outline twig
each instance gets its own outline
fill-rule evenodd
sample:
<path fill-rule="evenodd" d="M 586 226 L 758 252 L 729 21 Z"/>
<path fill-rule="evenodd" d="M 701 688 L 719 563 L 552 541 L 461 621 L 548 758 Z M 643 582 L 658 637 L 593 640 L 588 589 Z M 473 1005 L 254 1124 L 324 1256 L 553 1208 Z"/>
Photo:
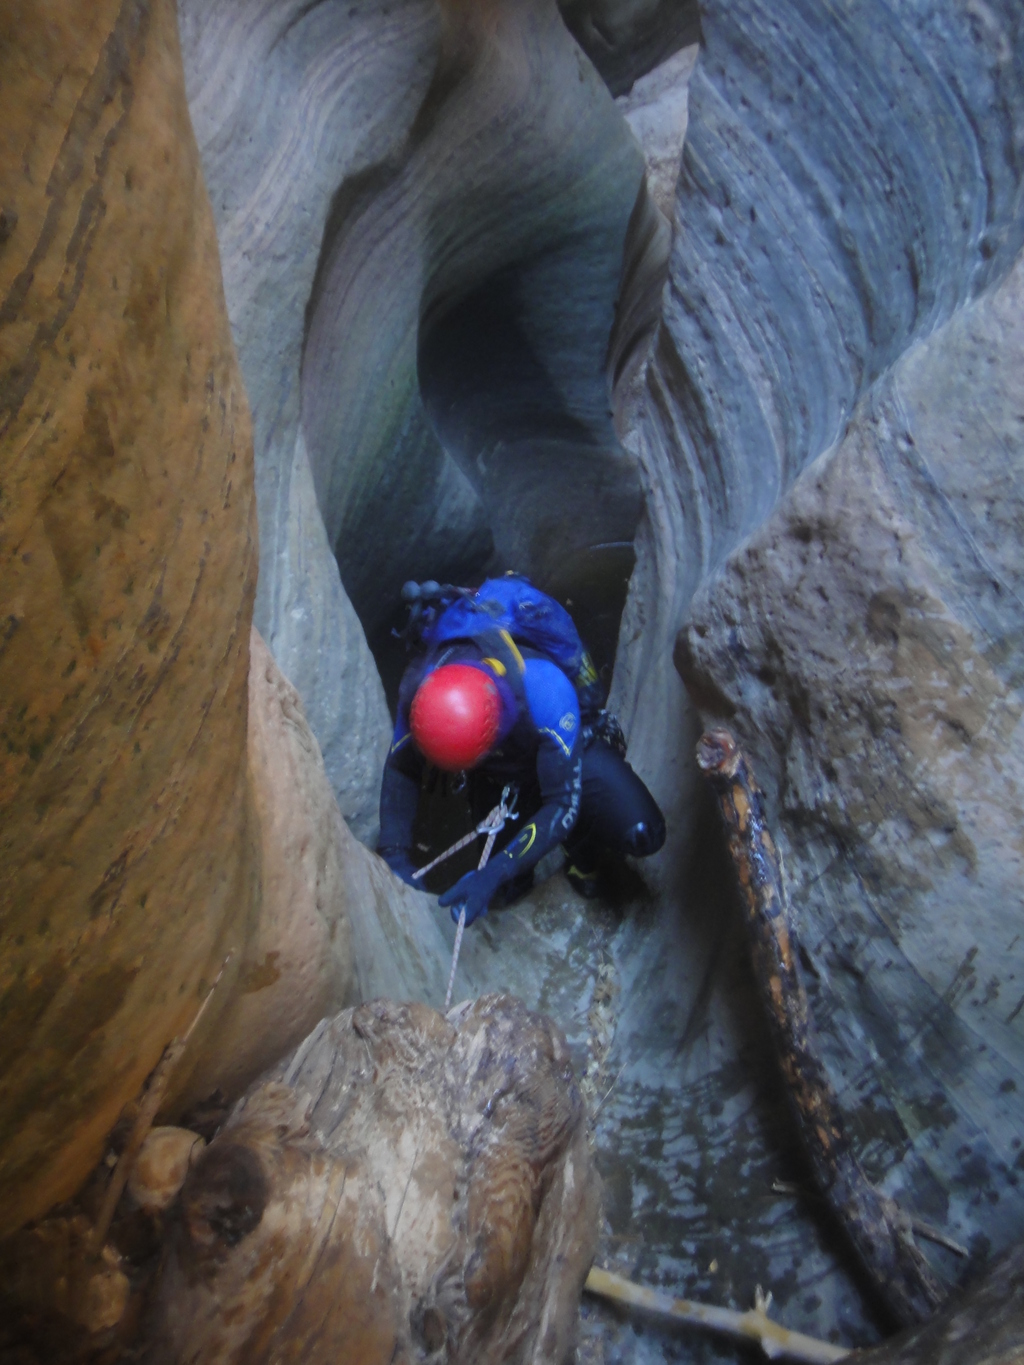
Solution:
<path fill-rule="evenodd" d="M 918 1217 L 906 1214 L 896 1206 L 898 1211 L 896 1215 L 901 1224 L 918 1236 L 942 1246 L 962 1258 L 967 1258 L 970 1254 L 969 1250 L 949 1236 Z M 779 1194 L 820 1200 L 825 1198 L 817 1191 L 808 1190 L 795 1183 L 774 1179 L 771 1186 L 773 1192 Z"/>
<path fill-rule="evenodd" d="M 595 1267 L 590 1271 L 584 1287 L 589 1292 L 682 1322 L 746 1341 L 756 1341 L 769 1359 L 785 1357 L 815 1365 L 828 1365 L 850 1355 L 847 1349 L 782 1327 L 766 1316 L 771 1297 L 764 1298 L 758 1290 L 754 1308 L 743 1312 L 677 1298 L 663 1292 L 640 1286 L 614 1273 Z"/>
<path fill-rule="evenodd" d="M 151 1128 L 166 1094 L 170 1079 L 207 1007 L 232 955 L 233 950 L 228 954 L 184 1035 L 174 1038 L 167 1046 L 151 1075 L 126 1143 L 111 1175 L 90 1240 L 89 1253 L 95 1258 L 102 1250 L 116 1209 L 141 1147 Z"/>
<path fill-rule="evenodd" d="M 944 1233 L 915 1216 L 909 1216 L 909 1222 L 912 1230 L 916 1235 L 946 1248 L 961 1258 L 967 1258 L 970 1254 L 968 1249 Z"/>
<path fill-rule="evenodd" d="M 941 1304 L 945 1293 L 911 1235 L 910 1221 L 869 1182 L 855 1156 L 838 1100 L 815 1045 L 806 994 L 796 970 L 794 943 L 780 858 L 767 826 L 762 795 L 736 742 L 726 729 L 705 732 L 697 746 L 697 762 L 713 786 L 726 830 L 751 941 L 753 964 L 787 1091 L 816 1180 L 831 1209 L 838 1216 L 867 1273 L 897 1319 L 906 1326 L 922 1322 Z"/>

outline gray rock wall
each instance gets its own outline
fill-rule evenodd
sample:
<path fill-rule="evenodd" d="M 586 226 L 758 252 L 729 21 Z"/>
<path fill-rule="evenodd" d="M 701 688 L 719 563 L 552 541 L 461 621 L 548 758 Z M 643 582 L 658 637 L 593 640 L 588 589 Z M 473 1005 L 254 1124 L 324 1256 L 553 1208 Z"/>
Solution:
<path fill-rule="evenodd" d="M 455 579 L 481 569 L 490 557 L 549 583 L 567 558 L 592 544 L 631 539 L 639 511 L 635 472 L 618 445 L 610 417 L 603 371 L 627 223 L 641 183 L 643 161 L 601 81 L 570 40 L 550 0 L 495 0 L 469 5 L 446 0 L 433 78 L 405 143 L 378 176 L 347 184 L 335 202 L 312 295 L 303 370 L 303 417 L 318 499 L 352 599 L 372 636 L 390 619 L 402 580 L 416 576 Z"/>
<path fill-rule="evenodd" d="M 698 594 L 678 650 L 681 671 L 707 714 L 729 719 L 762 775 L 780 833 L 817 1022 L 844 1100 L 876 1175 L 925 1217 L 980 1253 L 1006 1247 L 1024 1232 L 1024 1153 L 1024 943 L 1020 893 L 1024 839 L 1024 728 L 1021 529 L 1024 524 L 1024 257 L 1006 282 L 910 351 L 862 403 L 840 447 L 807 470 L 779 510 Z"/>
<path fill-rule="evenodd" d="M 619 432 L 641 467 L 646 505 L 619 646 L 613 699 L 626 723 L 631 758 L 668 810 L 671 838 L 654 871 L 660 893 L 649 923 L 621 929 L 611 947 L 622 988 L 609 1068 L 625 1067 L 600 1123 L 615 1229 L 644 1243 L 640 1264 L 676 1287 L 741 1299 L 758 1262 L 789 1323 L 855 1340 L 866 1322 L 834 1275 L 818 1273 L 798 1204 L 772 1204 L 768 1170 L 785 1161 L 786 1120 L 776 1129 L 740 937 L 713 888 L 727 884 L 690 756 L 702 719 L 664 660 L 700 594 L 682 663 L 706 718 L 728 715 L 763 766 L 785 829 L 796 903 L 811 939 L 815 1012 L 869 1169 L 912 1208 L 956 1229 L 978 1256 L 1021 1235 L 1014 1129 L 1021 1129 L 1017 999 L 1007 989 L 1019 966 L 974 968 L 986 953 L 1017 954 L 1015 758 L 989 757 L 1015 731 L 1016 681 L 992 657 L 1014 652 L 1020 629 L 1005 559 L 1016 555 L 1021 439 L 1011 377 L 1022 370 L 1010 292 L 961 317 L 957 310 L 1004 279 L 1022 244 L 1022 16 L 1018 6 L 710 4 L 701 7 L 704 47 L 690 88 L 689 121 L 664 313 L 641 385 L 627 372 L 615 395 Z M 955 665 L 895 667 L 878 643 L 866 663 L 844 631 L 874 594 L 895 608 L 897 624 L 878 627 L 907 654 L 954 640 Z M 787 494 L 802 470 L 841 440 L 858 412 L 830 482 L 829 521 L 791 509 Z M 881 554 L 877 517 L 911 532 L 920 557 L 914 576 Z M 673 1359 L 668 1338 L 635 1340 L 628 1330 L 610 1359 Z M 879 753 L 877 733 L 906 719 L 922 749 L 909 772 L 895 742 Z M 901 429 L 922 445 L 925 425 L 944 453 L 922 466 L 899 451 Z M 947 691 L 949 719 L 977 738 L 928 750 L 928 726 L 953 733 L 940 717 Z M 891 418 L 894 364 L 912 417 Z M 855 431 L 881 454 L 852 470 Z M 875 805 L 859 827 L 847 809 L 865 790 Z M 824 724 L 843 758 L 804 734 Z M 943 1275 L 964 1273 L 949 1255 L 937 1253 Z M 906 352 L 953 318 L 930 346 Z M 853 739 L 846 701 L 863 727 Z"/>
<path fill-rule="evenodd" d="M 608 408 L 603 370 L 627 224 L 642 178 L 642 160 L 605 87 L 568 37 L 551 0 L 512 0 L 471 6 L 422 0 L 352 6 L 183 1 L 179 15 L 191 110 L 217 221 L 231 321 L 253 407 L 261 541 L 258 624 L 281 666 L 300 691 L 344 814 L 363 840 L 374 838 L 376 793 L 388 726 L 382 693 L 364 631 L 392 679 L 402 664 L 389 640 L 401 583 L 409 577 L 463 580 L 490 567 L 512 565 L 570 593 L 599 546 L 628 547 L 641 508 L 634 466 L 619 446 Z"/>
<path fill-rule="evenodd" d="M 971 15 L 945 3 L 894 9 L 883 3 L 825 12 L 820 7 L 761 5 L 752 1 L 703 8 L 704 49 L 690 88 L 690 121 L 677 200 L 677 226 L 662 314 L 643 388 L 629 380 L 616 391 L 617 427 L 642 469 L 647 509 L 637 537 L 637 565 L 622 627 L 613 696 L 630 734 L 631 752 L 684 833 L 691 826 L 693 718 L 680 683 L 662 667 L 697 586 L 762 522 L 802 468 L 837 440 L 860 395 L 915 337 L 925 335 L 968 298 L 1005 273 L 1024 239 L 1021 180 L 1024 92 L 1020 11 L 1010 3 Z M 670 881 L 682 875 L 681 841 L 663 855 Z"/>
<path fill-rule="evenodd" d="M 347 563 L 365 616 L 405 577 L 485 560 L 495 537 L 492 508 L 526 471 L 520 448 L 495 446 L 492 433 L 515 417 L 516 384 L 502 388 L 489 435 L 477 388 L 439 362 L 483 332 L 466 315 L 524 295 L 543 376 L 567 379 L 540 411 L 578 424 L 531 482 L 537 506 L 518 524 L 503 522 L 501 554 L 543 565 L 545 545 L 531 541 L 565 455 L 598 451 L 596 517 L 623 501 L 622 458 L 565 333 L 575 315 L 590 351 L 610 310 L 609 243 L 634 208 L 610 360 L 616 435 L 640 471 L 645 501 L 612 696 L 630 735 L 630 758 L 666 808 L 672 834 L 664 853 L 610 906 L 585 908 L 557 882 L 467 936 L 458 993 L 507 986 L 562 1021 L 593 1085 L 612 1239 L 604 1251 L 644 1279 L 742 1305 L 759 1282 L 773 1290 L 787 1325 L 856 1341 L 875 1331 L 859 1289 L 841 1269 L 814 1205 L 771 1190 L 793 1149 L 726 893 L 728 880 L 691 758 L 701 719 L 669 659 L 700 593 L 681 663 L 706 715 L 729 714 L 752 749 L 777 811 L 808 941 L 816 1016 L 871 1170 L 914 1209 L 958 1229 L 978 1259 L 1020 1229 L 1013 1140 L 1017 1015 L 995 928 L 973 938 L 953 916 L 957 903 L 1014 910 L 1015 706 L 1016 415 L 1010 407 L 1014 293 L 996 295 L 1022 245 L 1022 16 L 1014 0 L 988 4 L 707 0 L 662 311 L 646 370 L 641 355 L 666 257 L 657 197 L 636 196 L 636 149 L 618 139 L 608 100 L 537 3 L 509 6 L 522 86 L 504 69 L 495 8 L 476 8 L 465 51 L 452 42 L 461 8 L 413 5 L 261 10 L 250 69 L 285 73 L 262 84 L 215 72 L 228 9 L 190 10 L 182 32 L 206 33 L 192 103 L 220 225 L 232 318 L 255 403 L 263 543 L 261 601 L 272 643 L 322 687 L 318 658 L 352 621 L 331 552 Z M 353 921 L 363 986 L 437 1000 L 453 930 L 412 891 L 391 901 L 372 864 L 377 910 Z M 694 36 L 692 10 L 611 1 L 562 8 L 615 92 Z M 572 239 L 560 203 L 578 197 L 598 253 L 590 262 L 594 312 L 540 305 L 563 278 L 549 269 Z M 349 682 L 324 707 L 358 791 L 376 787 L 375 759 L 360 769 L 351 751 L 355 697 L 380 716 L 360 630 L 352 626 Z M 247 158 L 248 136 L 285 139 L 291 90 L 309 90 L 309 170 L 290 151 Z M 675 1359 L 675 1340 L 600 1321 L 605 1361 Z M 260 250 L 260 177 L 279 186 L 288 248 Z M 611 142 L 577 184 L 582 153 L 600 126 Z M 510 187 L 546 182 L 552 196 L 516 206 Z M 665 121 L 686 117 L 670 81 L 659 96 Z M 267 282 L 267 295 L 242 308 L 242 280 Z M 727 1359 L 727 1349 L 701 1345 L 688 1358 Z M 840 699 L 830 719 L 813 710 L 819 695 Z M 538 57 L 541 34 L 560 56 L 550 67 Z M 515 136 L 494 142 L 498 109 Z M 922 465 L 899 432 L 930 450 Z M 536 404 L 536 370 L 520 392 Z"/>
<path fill-rule="evenodd" d="M 802 468 L 837 439 L 861 392 L 918 336 L 926 335 L 960 304 L 1006 272 L 1024 238 L 1021 192 L 1024 46 L 1020 8 L 1009 1 L 971 13 L 949 3 L 837 7 L 765 3 L 706 4 L 703 13 L 704 50 L 690 89 L 690 124 L 678 197 L 679 226 L 643 412 L 619 420 L 646 473 L 648 508 L 633 602 L 637 614 L 624 625 L 618 697 L 624 710 L 656 717 L 636 734 L 639 747 L 679 697 L 640 705 L 645 686 L 653 686 L 651 659 L 676 632 L 695 586 L 765 517 Z M 655 610 L 664 629 L 650 627 Z"/>
<path fill-rule="evenodd" d="M 256 0 L 180 1 L 178 11 L 189 104 L 217 226 L 229 314 L 253 413 L 261 555 L 256 621 L 283 671 L 298 688 L 344 815 L 362 839 L 375 837 L 378 782 L 389 726 L 383 691 L 360 624 L 345 595 L 316 500 L 300 420 L 300 379 L 306 310 L 333 195 L 342 181 L 379 165 L 401 144 L 429 82 L 440 24 L 429 0 L 353 6 L 260 3 Z"/>

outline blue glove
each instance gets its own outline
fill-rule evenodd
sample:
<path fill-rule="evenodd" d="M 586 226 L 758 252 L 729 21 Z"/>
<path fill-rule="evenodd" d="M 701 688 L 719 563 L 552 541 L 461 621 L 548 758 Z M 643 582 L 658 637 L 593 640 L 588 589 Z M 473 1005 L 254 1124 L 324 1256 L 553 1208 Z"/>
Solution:
<path fill-rule="evenodd" d="M 420 890 L 424 889 L 422 879 L 413 881 L 413 874 L 417 870 L 407 850 L 399 849 L 382 850 L 378 851 L 393 873 L 408 885 Z"/>
<path fill-rule="evenodd" d="M 457 925 L 463 904 L 466 910 L 466 925 L 472 924 L 474 920 L 486 914 L 489 902 L 501 881 L 502 868 L 500 860 L 495 860 L 484 869 L 467 873 L 452 887 L 438 898 L 439 905 L 451 908 L 452 919 Z"/>

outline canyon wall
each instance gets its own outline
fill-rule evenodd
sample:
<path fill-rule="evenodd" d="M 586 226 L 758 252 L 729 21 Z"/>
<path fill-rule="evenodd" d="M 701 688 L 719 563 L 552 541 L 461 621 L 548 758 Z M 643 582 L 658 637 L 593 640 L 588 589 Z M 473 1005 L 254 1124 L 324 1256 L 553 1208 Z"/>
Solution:
<path fill-rule="evenodd" d="M 1019 7 L 702 5 L 703 48 L 690 88 L 688 128 L 663 316 L 641 384 L 627 373 L 616 395 L 619 432 L 640 463 L 647 498 L 613 689 L 637 764 L 669 811 L 674 838 L 662 856 L 663 905 L 647 935 L 635 934 L 613 1054 L 629 1062 L 609 1105 L 624 1126 L 608 1148 L 636 1158 L 630 1182 L 633 1224 L 655 1236 L 661 1269 L 674 1261 L 666 1218 L 684 1240 L 703 1224 L 680 1216 L 693 1196 L 667 1185 L 627 1126 L 645 1099 L 678 1111 L 663 1082 L 681 1067 L 709 1115 L 703 1136 L 674 1140 L 681 1157 L 714 1151 L 724 1104 L 731 1154 L 744 1153 L 744 1179 L 710 1183 L 700 1204 L 725 1206 L 738 1188 L 761 1200 L 771 1177 L 748 1182 L 767 1132 L 750 1129 L 754 1108 L 770 1123 L 733 920 L 709 888 L 728 872 L 715 849 L 691 752 L 703 722 L 724 720 L 739 733 L 765 783 L 783 844 L 814 1011 L 831 1071 L 871 1175 L 910 1209 L 948 1229 L 979 1260 L 1020 1237 L 1021 1017 L 1021 939 L 1016 937 L 1020 744 L 1016 556 L 1021 503 L 1019 276 L 1024 158 L 1024 38 Z M 824 1283 L 784 1247 L 798 1237 L 799 1201 L 751 1228 L 746 1252 L 774 1258 L 774 1285 L 788 1279 L 791 1320 L 819 1312 Z M 682 1283 L 712 1293 L 725 1265 L 716 1252 L 717 1276 L 692 1273 Z M 656 1213 L 636 1215 L 640 1184 L 659 1189 Z M 658 666 L 684 626 L 675 655 L 685 681 Z M 930 1248 L 941 1274 L 954 1279 L 965 1267 Z M 651 1000 L 666 1002 L 671 1038 Z"/>
<path fill-rule="evenodd" d="M 1007 272 L 1024 239 L 1021 193 L 1022 60 L 1019 10 L 1010 3 L 973 14 L 935 0 L 897 11 L 883 0 L 823 19 L 818 5 L 715 4 L 702 8 L 704 47 L 690 90 L 690 122 L 677 199 L 678 224 L 660 327 L 643 397 L 618 393 L 618 424 L 644 471 L 648 510 L 638 538 L 638 563 L 618 663 L 615 698 L 626 717 L 647 717 L 629 728 L 633 749 L 646 765 L 664 748 L 663 724 L 686 707 L 678 683 L 652 664 L 673 641 L 695 589 L 764 518 L 805 465 L 837 441 L 860 395 L 915 338 L 927 334 L 961 304 Z M 673 773 L 663 785 L 666 799 L 684 783 Z"/>
<path fill-rule="evenodd" d="M 354 772 L 349 816 L 369 838 L 383 710 L 358 628 L 330 660 L 352 619 L 334 573 L 334 554 L 381 659 L 389 601 L 403 576 L 468 572 L 494 553 L 537 572 L 564 533 L 544 517 L 565 502 L 558 470 L 611 470 L 591 515 L 607 545 L 628 533 L 602 510 L 624 502 L 622 450 L 635 462 L 645 498 L 612 691 L 636 765 L 670 815 L 666 851 L 602 907 L 584 907 L 555 879 L 466 938 L 458 991 L 510 987 L 557 1015 L 604 1102 L 597 1130 L 614 1236 L 644 1238 L 640 1263 L 687 1292 L 744 1295 L 758 1276 L 806 1331 L 843 1321 L 854 1336 L 874 1330 L 807 1204 L 767 1194 L 791 1141 L 762 1041 L 720 849 L 691 756 L 703 718 L 731 715 L 773 795 L 781 791 L 806 692 L 843 696 L 839 651 L 807 681 L 815 615 L 793 605 L 774 558 L 796 562 L 787 502 L 802 471 L 865 424 L 903 354 L 1005 279 L 1021 247 L 1021 18 L 1011 2 L 965 8 L 940 0 L 849 7 L 708 0 L 701 8 L 616 0 L 564 4 L 563 16 L 635 132 L 648 164 L 643 188 L 590 69 L 581 59 L 570 100 L 571 52 L 544 6 L 370 6 L 274 12 L 225 2 L 209 11 L 182 6 L 190 96 L 224 243 L 229 304 L 254 402 L 264 547 L 259 620 L 310 710 L 338 791 Z M 959 1072 L 943 1068 L 927 1104 L 893 1117 L 891 1077 L 863 1096 L 850 1078 L 877 1068 L 880 1033 L 854 1022 L 853 987 L 824 976 L 819 946 L 851 876 L 821 851 L 835 831 L 806 789 L 799 798 L 816 822 L 814 840 L 783 830 L 796 890 L 821 875 L 808 948 L 834 1077 L 851 1098 L 873 1174 L 953 1225 L 979 1259 L 1007 1238 L 1018 1217 L 1008 1153 L 983 1170 L 951 1101 Z M 443 982 L 452 926 L 413 892 L 355 928 L 364 981 L 435 1000 Z M 601 155 L 625 188 L 608 214 L 569 178 L 586 211 L 570 244 L 555 182 L 592 125 L 565 131 L 586 109 L 611 140 Z M 936 1028 L 955 1014 L 975 960 L 957 934 L 938 954 L 924 947 L 915 939 L 913 970 L 927 986 L 893 1036 L 906 1039 L 947 991 Z M 872 534 L 859 471 L 828 474 L 831 542 Z M 335 615 L 300 642 L 303 578 L 275 545 L 302 547 L 310 583 Z M 574 313 L 573 252 L 583 241 L 607 244 L 591 260 L 599 308 Z M 592 367 L 599 317 L 607 328 L 614 436 L 600 418 Z M 993 1064 L 985 1105 L 997 1129 L 1013 1111 L 1013 1076 Z M 860 910 L 843 912 L 845 955 L 863 974 Z M 703 43 L 689 92 L 689 125 L 678 187 L 671 169 L 687 119 L 688 42 Z M 669 663 L 696 592 L 700 606 L 678 656 L 700 710 Z M 843 783 L 855 785 L 882 760 L 844 755 Z M 723 565 L 755 532 L 758 573 Z M 622 1331 L 625 1357 L 661 1359 L 661 1347 Z M 288 336 L 287 385 L 260 357 Z M 756 613 L 796 611 L 792 629 L 768 632 Z M 621 249 L 614 321 L 607 282 L 615 233 Z M 727 615 L 754 617 L 737 660 Z M 346 105 L 357 69 L 380 95 Z M 572 328 L 592 360 L 559 361 Z M 283 434 L 260 437 L 263 391 Z M 930 520 L 929 544 L 945 535 L 936 505 L 913 516 Z M 315 698 L 328 683 L 341 699 L 331 720 Z M 1016 427 L 996 424 L 1012 468 Z M 864 925 L 889 913 L 872 890 Z M 1017 345 L 1005 320 L 991 354 Z M 899 675 L 900 645 L 875 660 Z M 800 762 L 832 761 L 817 739 Z M 970 445 L 989 414 L 960 425 Z M 339 718 L 358 702 L 361 734 Z M 839 549 L 820 574 L 845 573 Z M 227 54 L 252 52 L 228 74 Z"/>
<path fill-rule="evenodd" d="M 0 863 L 2 870 L 0 1153 L 4 1232 L 72 1193 L 101 1155 L 107 1134 L 174 1034 L 183 1031 L 228 952 L 242 949 L 260 901 L 246 763 L 247 677 L 256 552 L 249 416 L 223 304 L 216 239 L 185 103 L 174 6 L 164 3 L 7 5 L 0 23 L 4 112 L 0 265 L 0 426 L 3 641 L 0 647 Z"/>
<path fill-rule="evenodd" d="M 0 260 L 0 536 L 4 629 L 0 655 L 0 727 L 3 732 L 0 944 L 2 1236 L 74 1193 L 105 1151 L 110 1132 L 172 1039 L 185 1033 L 216 986 L 166 1097 L 171 1108 L 219 1089 L 233 1094 L 357 990 L 343 865 L 352 837 L 345 827 L 298 697 L 251 626 L 257 555 L 249 413 L 224 305 L 216 236 L 189 121 L 174 6 L 128 2 L 88 11 L 58 2 L 5 14 L 3 40 L 5 103 Z"/>
<path fill-rule="evenodd" d="M 1024 782 L 1021 677 L 1020 533 L 1024 520 L 1024 408 L 1019 381 L 1024 354 L 1024 263 L 1021 259 L 1007 279 L 905 354 L 861 403 L 840 445 L 805 472 L 778 510 L 698 593 L 677 652 L 681 671 L 706 716 L 731 724 L 762 777 L 777 822 L 818 1026 L 845 1104 L 879 1176 L 924 1216 L 982 1254 L 1019 1240 L 1024 1221 L 1022 1141 L 1024 950 L 1019 920 Z"/>
<path fill-rule="evenodd" d="M 345 177 L 365 175 L 400 148 L 430 79 L 432 54 L 438 41 L 438 19 L 431 4 L 370 5 L 349 13 L 337 6 L 224 3 L 193 5 L 185 1 L 177 6 L 189 102 L 218 229 L 226 299 L 253 413 L 261 555 L 255 622 L 285 673 L 300 692 L 344 815 L 362 838 L 375 836 L 377 787 L 389 726 L 383 693 L 362 629 L 345 594 L 317 500 L 299 418 L 301 368 L 308 304 L 333 196 Z"/>
<path fill-rule="evenodd" d="M 666 851 L 585 907 L 559 877 L 467 933 L 455 998 L 510 989 L 563 1024 L 593 1110 L 609 1227 L 602 1253 L 632 1272 L 698 1296 L 743 1300 L 757 1281 L 772 1288 L 790 1326 L 867 1341 L 878 1328 L 791 1168 L 792 1137 L 765 1044 L 715 824 L 691 758 L 703 719 L 728 720 L 763 780 L 785 854 L 816 1024 L 868 1170 L 890 1193 L 967 1244 L 972 1268 L 1020 1234 L 1022 953 L 1018 899 L 1020 408 L 1024 21 L 1016 4 L 706 0 L 692 79 L 693 7 L 611 0 L 562 7 L 588 61 L 546 2 L 180 3 L 184 87 L 171 7 L 128 2 L 77 14 L 54 2 L 6 14 L 4 180 L 0 209 L 3 621 L 3 1169 L 10 1227 L 73 1190 L 170 1037 L 184 1028 L 229 949 L 232 959 L 182 1085 L 234 1087 L 352 992 L 441 1001 L 454 932 L 448 916 L 368 854 L 389 722 L 381 674 L 402 662 L 388 636 L 401 580 L 515 565 L 568 597 L 589 577 L 617 577 L 641 517 L 613 687 L 634 763 L 670 816 Z M 594 1315 L 606 1359 L 664 1360 L 667 1340 Z M 249 671 L 258 506 L 261 539 L 255 671 Z M 248 419 L 227 318 L 253 406 L 255 495 Z M 185 103 L 186 89 L 213 206 L 211 219 Z M 319 769 L 318 747 L 350 832 L 337 815 Z M 208 1044 L 219 1015 L 229 1057 Z M 964 1271 L 937 1251 L 947 1281 Z"/>
<path fill-rule="evenodd" d="M 619 276 L 623 234 L 641 184 L 642 160 L 604 87 L 545 0 L 492 4 L 377 3 L 355 7 L 182 2 L 179 11 L 190 104 L 218 226 L 229 311 L 253 408 L 262 551 L 256 623 L 303 700 L 343 812 L 358 837 L 373 844 L 377 791 L 388 723 L 376 669 L 364 642 L 367 633 L 391 687 L 403 663 L 389 630 L 401 621 L 398 591 L 406 578 L 464 579 L 489 567 L 513 566 L 569 590 L 603 553 L 617 573 L 641 508 L 635 475 L 610 422 L 602 365 Z"/>

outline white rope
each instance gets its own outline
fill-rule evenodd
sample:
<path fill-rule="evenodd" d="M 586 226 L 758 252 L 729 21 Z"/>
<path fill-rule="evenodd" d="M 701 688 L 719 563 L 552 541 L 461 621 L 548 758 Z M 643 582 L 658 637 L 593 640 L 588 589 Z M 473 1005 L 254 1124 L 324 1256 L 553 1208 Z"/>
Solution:
<path fill-rule="evenodd" d="M 435 867 L 469 844 L 483 832 L 482 828 L 479 826 L 451 846 L 428 864 L 416 870 L 412 875 L 414 880 L 419 880 Z"/>
<path fill-rule="evenodd" d="M 452 960 L 444 1007 L 444 1012 L 447 1013 L 450 1007 L 456 970 L 466 921 L 466 908 L 464 904 L 459 915 Z"/>
<path fill-rule="evenodd" d="M 478 871 L 485 867 L 492 851 L 497 834 L 504 826 L 508 818 L 515 818 L 513 811 L 515 797 L 510 801 L 511 786 L 505 786 L 500 802 L 476 828 L 472 833 L 459 841 L 433 862 L 413 875 L 418 877 L 466 845 L 480 834 L 487 833 L 487 838 L 478 865 Z M 450 1008 L 455 976 L 466 920 L 466 908 L 464 904 L 459 916 L 445 1001 L 444 1013 Z"/>

